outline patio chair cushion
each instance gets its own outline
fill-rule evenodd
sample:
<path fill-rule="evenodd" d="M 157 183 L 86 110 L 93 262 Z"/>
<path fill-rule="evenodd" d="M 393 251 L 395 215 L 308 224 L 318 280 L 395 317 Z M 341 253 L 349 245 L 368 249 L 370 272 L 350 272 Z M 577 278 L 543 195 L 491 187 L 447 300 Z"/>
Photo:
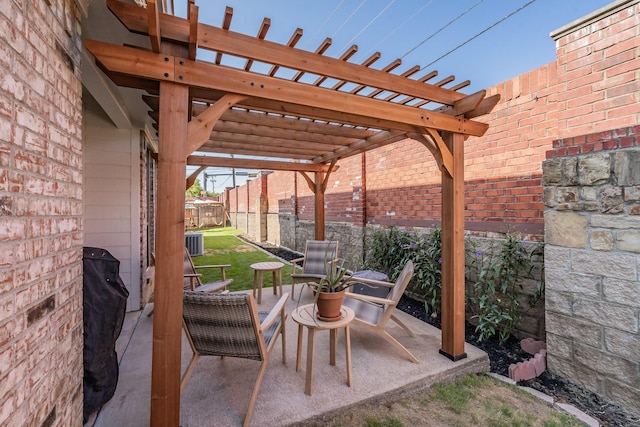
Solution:
<path fill-rule="evenodd" d="M 352 287 L 351 292 L 361 294 L 382 298 L 387 298 L 390 291 L 390 287 L 368 283 L 356 282 Z M 371 270 L 364 270 L 353 273 L 352 277 L 362 277 L 362 278 L 388 282 L 389 279 L 387 274 Z"/>

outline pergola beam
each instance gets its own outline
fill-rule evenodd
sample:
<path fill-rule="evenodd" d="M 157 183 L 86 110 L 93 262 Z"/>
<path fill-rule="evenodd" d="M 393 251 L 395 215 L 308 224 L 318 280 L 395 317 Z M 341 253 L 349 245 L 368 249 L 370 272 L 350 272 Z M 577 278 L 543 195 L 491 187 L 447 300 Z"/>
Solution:
<path fill-rule="evenodd" d="M 232 109 L 225 112 L 220 119 L 225 122 L 233 122 L 286 130 L 287 132 L 296 131 L 305 132 L 311 134 L 316 134 L 330 137 L 334 136 L 359 139 L 371 136 L 376 133 L 374 131 L 367 129 L 343 126 L 333 124 L 316 122 L 311 121 L 279 116 L 272 114 L 257 113 L 243 110 Z M 194 115 L 204 110 L 204 106 L 196 104 L 193 108 Z"/>
<path fill-rule="evenodd" d="M 327 135 L 319 133 L 312 133 L 290 129 L 276 128 L 229 121 L 219 120 L 214 128 L 210 139 L 215 141 L 219 135 L 226 133 L 230 133 L 244 139 L 245 137 L 248 143 L 252 137 L 261 138 L 265 141 L 273 140 L 280 144 L 284 141 L 293 145 L 293 146 L 308 147 L 313 150 L 327 151 L 349 145 L 364 138 L 349 138 L 338 136 Z"/>
<path fill-rule="evenodd" d="M 187 18 L 189 22 L 189 29 L 188 52 L 188 56 L 190 60 L 195 60 L 197 55 L 197 40 L 198 22 L 199 8 L 193 2 L 193 0 L 189 0 L 188 5 L 188 14 Z"/>
<path fill-rule="evenodd" d="M 149 34 L 151 47 L 152 51 L 157 53 L 160 52 L 160 43 L 161 37 L 160 32 L 159 11 L 156 5 L 156 0 L 147 0 L 147 10 L 149 26 Z"/>
<path fill-rule="evenodd" d="M 424 84 L 382 71 L 363 67 L 339 59 L 323 57 L 311 52 L 286 46 L 212 26 L 200 23 L 198 33 L 198 46 L 210 50 L 242 57 L 250 57 L 258 61 L 342 80 L 355 81 L 363 85 L 414 96 L 432 101 L 451 105 L 465 95 L 452 90 Z M 148 21 L 146 15 L 140 14 L 138 7 L 113 0 L 107 0 L 107 6 L 130 31 L 144 34 L 148 33 Z M 185 44 L 188 43 L 189 31 L 189 22 L 182 18 L 161 13 L 160 19 L 164 40 Z"/>
<path fill-rule="evenodd" d="M 355 142 L 346 147 L 339 148 L 330 153 L 326 153 L 313 159 L 314 162 L 318 163 L 332 161 L 341 158 L 348 157 L 368 151 L 372 149 L 376 148 L 406 139 L 408 135 L 404 132 L 398 131 L 381 131 L 369 138 Z"/>
<path fill-rule="evenodd" d="M 281 148 L 291 148 L 301 150 L 301 154 L 305 154 L 314 153 L 322 154 L 329 150 L 337 149 L 349 144 L 342 145 L 322 143 L 315 143 L 311 144 L 309 140 L 305 141 L 296 138 L 276 137 L 267 136 L 261 133 L 257 133 L 253 134 L 241 132 L 221 131 L 214 130 L 207 142 L 207 148 L 211 150 L 223 143 L 245 145 L 258 151 L 268 150 L 272 147 Z"/>
<path fill-rule="evenodd" d="M 270 160 L 279 161 L 278 159 L 296 162 L 297 161 L 305 161 L 309 154 L 302 154 L 298 151 L 293 150 L 286 152 L 281 150 L 277 151 L 271 151 L 267 150 L 257 151 L 251 147 L 246 146 L 241 148 L 238 144 L 230 144 L 223 147 L 205 147 L 198 151 L 203 153 L 240 155 L 251 156 L 258 156 L 266 158 L 270 158 Z"/>
<path fill-rule="evenodd" d="M 187 190 L 194 184 L 196 180 L 198 175 L 205 170 L 206 170 L 207 166 L 201 166 L 197 169 L 187 177 L 186 182 L 186 190 Z"/>
<path fill-rule="evenodd" d="M 312 172 L 327 172 L 330 165 L 322 164 L 300 163 L 279 161 L 261 160 L 233 158 L 193 155 L 187 158 L 187 164 L 191 166 L 195 165 L 213 167 L 223 167 L 240 168 L 264 170 L 287 171 Z M 334 171 L 338 169 L 337 164 L 333 169 Z"/>
<path fill-rule="evenodd" d="M 232 94 L 225 95 L 217 102 L 195 118 L 190 121 L 188 127 L 188 134 L 187 138 L 188 145 L 187 154 L 194 152 L 204 144 L 209 138 L 216 122 L 224 112 L 237 103 L 245 98 L 245 96 Z"/>
<path fill-rule="evenodd" d="M 207 63 L 203 63 L 128 47 L 122 47 L 92 40 L 86 40 L 85 45 L 101 65 L 111 72 L 133 75 L 153 80 L 175 82 L 193 87 L 217 90 L 263 99 L 267 99 L 331 111 L 340 111 L 388 122 L 420 127 L 434 127 L 442 130 L 480 136 L 486 132 L 488 125 L 466 119 L 369 98 L 333 90 L 321 88 Z M 211 75 L 216 75 L 216 79 L 211 79 Z"/>

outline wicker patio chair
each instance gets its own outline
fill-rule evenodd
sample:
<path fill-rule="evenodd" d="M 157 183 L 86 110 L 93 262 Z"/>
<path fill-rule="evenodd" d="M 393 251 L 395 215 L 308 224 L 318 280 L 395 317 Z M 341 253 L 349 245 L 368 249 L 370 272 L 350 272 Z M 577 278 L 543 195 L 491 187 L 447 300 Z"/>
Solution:
<path fill-rule="evenodd" d="M 185 291 L 183 299 L 183 325 L 190 345 L 193 352 L 193 356 L 181 380 L 181 391 L 185 386 L 200 356 L 236 357 L 260 361 L 261 365 L 249 403 L 243 426 L 249 425 L 269 358 L 277 340 L 278 335 L 282 335 L 282 363 L 286 364 L 285 322 L 286 318 L 285 307 L 289 294 L 285 293 L 269 312 L 263 311 L 258 312 L 252 294 L 219 294 Z"/>
<path fill-rule="evenodd" d="M 329 241 L 307 240 L 305 248 L 305 253 L 303 257 L 292 260 L 292 272 L 291 276 L 292 282 L 292 293 L 295 298 L 295 284 L 299 283 L 316 282 L 322 278 L 327 274 L 326 269 L 326 264 L 332 262 L 337 262 L 338 246 L 338 241 Z M 296 273 L 301 264 L 302 273 Z"/>
<path fill-rule="evenodd" d="M 392 314 L 409 282 L 414 272 L 414 264 L 409 260 L 404 267 L 394 284 L 389 282 L 375 280 L 358 277 L 357 281 L 361 283 L 387 287 L 389 288 L 389 293 L 385 298 L 377 297 L 360 293 L 347 292 L 343 301 L 343 305 L 349 307 L 354 310 L 356 316 L 352 324 L 363 326 L 371 330 L 392 344 L 406 355 L 413 362 L 418 363 L 418 359 L 399 342 L 385 330 L 386 325 L 389 319 L 393 320 L 413 337 L 416 335 L 402 322 Z"/>

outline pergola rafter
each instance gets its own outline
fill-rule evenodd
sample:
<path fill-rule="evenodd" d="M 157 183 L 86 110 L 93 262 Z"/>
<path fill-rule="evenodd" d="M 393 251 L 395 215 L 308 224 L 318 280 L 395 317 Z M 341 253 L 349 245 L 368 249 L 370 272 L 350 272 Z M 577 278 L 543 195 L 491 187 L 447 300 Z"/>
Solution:
<path fill-rule="evenodd" d="M 470 136 L 482 136 L 489 126 L 471 119 L 490 112 L 498 102 L 498 96 L 486 97 L 485 90 L 468 95 L 459 91 L 470 84 L 468 79 L 456 84 L 454 75 L 429 84 L 437 75 L 436 70 L 416 78 L 421 67 L 413 67 L 399 74 L 392 73 L 402 64 L 398 58 L 381 69 L 371 68 L 381 57 L 377 52 L 359 64 L 349 62 L 358 49 L 354 45 L 335 58 L 326 55 L 332 39 L 324 40 L 313 53 L 295 47 L 304 32 L 296 30 L 285 45 L 266 40 L 270 22 L 266 17 L 254 37 L 229 30 L 234 11 L 227 7 L 220 28 L 198 22 L 198 7 L 189 0 L 187 19 L 161 13 L 153 0 L 147 0 L 147 9 L 115 0 L 107 0 L 107 6 L 128 30 L 149 37 L 152 50 L 88 40 L 85 44 L 103 71 L 116 85 L 141 89 L 158 133 L 158 223 L 156 257 L 156 281 L 151 411 L 151 425 L 179 425 L 180 365 L 182 266 L 184 222 L 184 188 L 187 165 L 294 171 L 300 172 L 315 195 L 315 238 L 324 239 L 324 197 L 330 174 L 338 168 L 340 160 L 409 138 L 420 142 L 432 153 L 442 173 L 442 233 L 443 237 L 442 288 L 442 353 L 454 361 L 464 357 L 464 141 Z M 198 50 L 207 50 L 216 55 L 213 63 L 197 60 Z M 227 56 L 240 63 L 237 67 L 225 64 Z M 268 71 L 255 71 L 264 65 Z"/>

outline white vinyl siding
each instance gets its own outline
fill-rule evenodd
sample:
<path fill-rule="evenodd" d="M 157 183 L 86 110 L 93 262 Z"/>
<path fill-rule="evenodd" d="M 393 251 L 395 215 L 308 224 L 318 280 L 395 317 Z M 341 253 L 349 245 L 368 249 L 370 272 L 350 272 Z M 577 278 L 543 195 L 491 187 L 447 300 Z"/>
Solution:
<path fill-rule="evenodd" d="M 84 138 L 85 142 L 84 195 L 84 246 L 88 246 L 104 248 L 120 261 L 120 275 L 129 292 L 127 311 L 139 310 L 141 293 L 140 244 L 140 176 L 139 129 L 118 129 L 95 115 L 85 112 Z"/>

